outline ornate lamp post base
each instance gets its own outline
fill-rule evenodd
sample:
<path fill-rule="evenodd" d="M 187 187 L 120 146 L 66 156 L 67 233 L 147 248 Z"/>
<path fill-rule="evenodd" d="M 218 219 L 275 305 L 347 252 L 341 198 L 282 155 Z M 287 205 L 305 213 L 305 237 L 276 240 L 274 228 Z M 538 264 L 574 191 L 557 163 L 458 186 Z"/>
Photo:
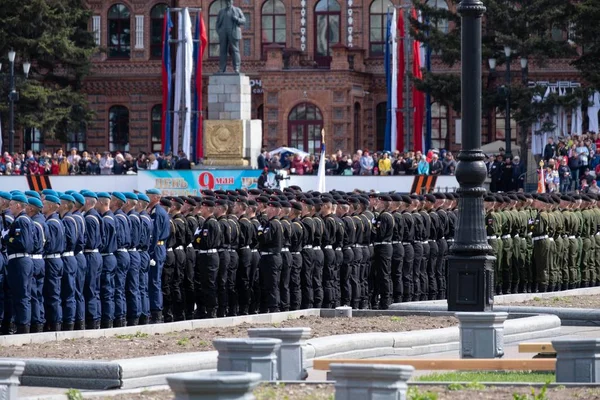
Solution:
<path fill-rule="evenodd" d="M 493 307 L 494 273 L 493 263 L 495 258 L 491 256 L 469 256 L 453 255 L 448 257 L 448 269 L 449 275 L 448 288 L 455 288 L 449 291 L 447 302 L 449 311 L 475 312 L 492 311 Z"/>

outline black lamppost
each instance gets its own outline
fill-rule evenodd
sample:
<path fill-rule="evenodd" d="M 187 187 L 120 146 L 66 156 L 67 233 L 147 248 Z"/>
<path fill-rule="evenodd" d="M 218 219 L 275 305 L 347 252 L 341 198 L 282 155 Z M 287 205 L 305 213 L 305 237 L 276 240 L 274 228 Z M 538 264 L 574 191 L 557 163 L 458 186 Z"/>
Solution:
<path fill-rule="evenodd" d="M 9 102 L 9 153 L 12 155 L 14 151 L 14 138 L 15 134 L 14 121 L 14 103 L 19 100 L 19 95 L 16 90 L 15 69 L 14 71 L 16 53 L 13 49 L 8 52 L 8 58 L 10 66 L 10 73 L 9 77 L 10 81 L 10 90 L 8 98 Z M 23 71 L 27 79 L 31 64 L 26 60 L 23 64 Z M 1 69 L 1 63 L 0 66 Z"/>
<path fill-rule="evenodd" d="M 512 50 L 509 46 L 505 46 L 504 50 L 506 58 L 505 95 L 505 99 L 506 103 L 505 108 L 505 142 L 506 140 L 505 149 L 505 157 L 510 157 L 512 161 L 512 142 L 511 119 L 511 56 Z"/>
<path fill-rule="evenodd" d="M 494 257 L 490 256 L 491 248 L 488 243 L 485 229 L 483 196 L 485 192 L 483 186 L 487 173 L 486 167 L 483 161 L 485 156 L 481 149 L 481 124 L 482 64 L 481 19 L 486 9 L 481 0 L 462 0 L 457 10 L 461 16 L 461 102 L 463 147 L 458 156 L 459 161 L 456 170 L 456 177 L 461 187 L 457 191 L 460 195 L 458 209 L 458 219 L 454 245 L 450 247 L 448 271 L 449 275 L 448 290 L 448 310 L 479 312 L 492 310 L 494 281 L 493 264 Z"/>

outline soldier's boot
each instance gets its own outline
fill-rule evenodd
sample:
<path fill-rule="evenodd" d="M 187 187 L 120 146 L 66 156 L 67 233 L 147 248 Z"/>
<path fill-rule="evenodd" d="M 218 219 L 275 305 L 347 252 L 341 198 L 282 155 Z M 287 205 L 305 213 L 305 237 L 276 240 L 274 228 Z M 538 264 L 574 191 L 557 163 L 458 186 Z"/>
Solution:
<path fill-rule="evenodd" d="M 542 284 L 538 285 L 538 287 L 539 293 L 543 293 L 548 291 L 548 285 L 545 285 Z"/>
<path fill-rule="evenodd" d="M 217 313 L 217 317 L 220 318 L 225 317 L 227 314 L 227 308 L 225 307 L 218 307 Z"/>
<path fill-rule="evenodd" d="M 234 317 L 238 315 L 237 308 L 237 306 L 230 306 L 228 310 L 227 316 L 232 317 Z"/>
<path fill-rule="evenodd" d="M 242 306 L 241 306 L 239 311 L 239 315 L 243 316 L 248 315 L 248 306 L 246 305 Z"/>
<path fill-rule="evenodd" d="M 518 293 L 526 293 L 526 286 L 527 286 L 524 282 L 520 282 L 518 286 Z"/>
<path fill-rule="evenodd" d="M 68 323 L 63 323 L 62 328 L 63 331 L 73 331 L 74 329 L 74 322 L 66 322 Z"/>
<path fill-rule="evenodd" d="M 586 288 L 589 287 L 589 283 L 587 282 L 582 282 L 581 285 L 582 288 Z"/>
<path fill-rule="evenodd" d="M 139 316 L 138 325 L 147 325 L 148 323 L 148 316 L 143 314 Z"/>
<path fill-rule="evenodd" d="M 113 328 L 113 320 L 102 320 L 101 323 L 101 329 L 108 329 Z"/>
<path fill-rule="evenodd" d="M 127 321 L 127 326 L 135 326 L 139 325 L 139 318 L 135 318 L 136 317 L 132 318 L 128 318 Z"/>
<path fill-rule="evenodd" d="M 569 284 L 567 283 L 562 283 L 561 286 L 561 290 L 564 291 L 569 289 Z"/>
<path fill-rule="evenodd" d="M 2 326 L 2 335 L 11 335 L 15 334 L 16 330 L 16 325 L 12 322 L 6 322 L 6 320 Z"/>
<path fill-rule="evenodd" d="M 205 318 L 217 318 L 217 309 L 213 308 L 212 309 L 208 309 L 206 315 L 208 316 Z"/>
<path fill-rule="evenodd" d="M 32 324 L 30 329 L 30 333 L 39 333 L 43 332 L 44 327 L 43 324 Z"/>
<path fill-rule="evenodd" d="M 514 294 L 520 293 L 519 289 L 519 285 L 515 284 L 513 284 L 511 291 Z"/>
<path fill-rule="evenodd" d="M 152 324 L 157 324 L 162 323 L 164 322 L 163 315 L 161 311 L 152 311 L 149 323 Z"/>
<path fill-rule="evenodd" d="M 45 329 L 46 332 L 56 332 L 61 331 L 61 323 L 47 323 Z"/>
<path fill-rule="evenodd" d="M 30 325 L 17 325 L 16 328 L 16 333 L 19 334 L 26 334 L 30 333 Z"/>
<path fill-rule="evenodd" d="M 199 307 L 199 308 L 195 310 L 194 317 L 194 319 L 203 319 L 207 318 L 206 308 L 204 307 Z"/>
<path fill-rule="evenodd" d="M 78 321 L 76 321 L 74 326 L 74 330 L 85 330 L 85 322 L 80 320 Z"/>

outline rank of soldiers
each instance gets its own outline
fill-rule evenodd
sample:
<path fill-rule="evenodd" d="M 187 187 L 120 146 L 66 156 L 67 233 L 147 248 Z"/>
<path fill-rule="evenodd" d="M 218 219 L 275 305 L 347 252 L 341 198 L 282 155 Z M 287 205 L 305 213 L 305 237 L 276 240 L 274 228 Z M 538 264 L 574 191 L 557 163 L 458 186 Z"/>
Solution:
<path fill-rule="evenodd" d="M 47 189 L 41 192 L 0 192 L 3 231 L 0 264 L 0 314 L 3 334 L 105 328 L 174 321 L 337 306 L 386 309 L 391 303 L 446 298 L 447 249 L 452 245 L 457 218 L 455 193 L 436 193 L 423 196 L 332 191 L 328 193 L 306 192 L 295 186 L 285 189 L 202 191 L 202 196 L 164 197 L 154 188 L 141 193 L 74 191 L 60 193 Z M 496 293 L 548 291 L 600 284 L 600 240 L 600 211 L 595 205 L 596 198 L 583 195 L 488 194 L 485 198 L 487 236 L 496 258 Z"/>

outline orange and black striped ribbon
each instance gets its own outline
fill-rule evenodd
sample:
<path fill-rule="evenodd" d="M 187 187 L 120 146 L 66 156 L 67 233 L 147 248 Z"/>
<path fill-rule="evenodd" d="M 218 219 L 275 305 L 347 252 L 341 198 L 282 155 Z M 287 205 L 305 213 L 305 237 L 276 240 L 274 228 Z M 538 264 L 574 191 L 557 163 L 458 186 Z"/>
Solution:
<path fill-rule="evenodd" d="M 411 189 L 410 194 L 425 194 L 429 193 L 431 189 L 436 187 L 437 176 L 416 175 L 414 179 Z"/>
<path fill-rule="evenodd" d="M 35 192 L 40 192 L 45 189 L 52 189 L 49 176 L 45 175 L 27 175 L 27 179 L 30 190 L 37 191 Z"/>

